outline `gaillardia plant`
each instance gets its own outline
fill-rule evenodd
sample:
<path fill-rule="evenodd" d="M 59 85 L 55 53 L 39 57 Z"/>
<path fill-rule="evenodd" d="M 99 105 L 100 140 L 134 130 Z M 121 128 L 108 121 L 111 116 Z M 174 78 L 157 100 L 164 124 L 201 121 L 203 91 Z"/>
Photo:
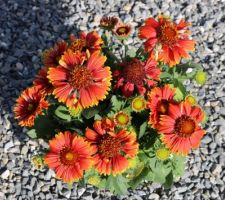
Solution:
<path fill-rule="evenodd" d="M 42 170 L 47 167 L 54 171 L 57 178 L 70 185 L 75 182 L 80 186 L 91 184 L 99 188 L 107 189 L 116 194 L 125 194 L 128 188 L 134 188 L 143 181 L 156 182 L 160 183 L 167 188 L 183 174 L 185 166 L 185 157 L 190 151 L 199 147 L 201 139 L 205 134 L 204 125 L 206 121 L 206 114 L 198 104 L 197 98 L 188 91 L 185 80 L 194 80 L 199 85 L 203 85 L 206 81 L 206 74 L 199 64 L 193 63 L 189 60 L 189 52 L 195 50 L 195 41 L 190 38 L 189 23 L 182 19 L 177 23 L 168 17 L 160 16 L 156 19 L 151 17 L 145 20 L 144 24 L 138 29 L 139 44 L 132 46 L 127 46 L 127 40 L 135 31 L 134 27 L 123 22 L 115 16 L 105 16 L 100 20 L 101 36 L 95 31 L 87 33 L 82 32 L 77 36 L 71 34 L 66 41 L 59 41 L 51 48 L 44 51 L 42 56 L 43 66 L 39 71 L 33 82 L 33 86 L 25 89 L 17 100 L 14 109 L 15 117 L 18 121 L 19 125 L 28 129 L 27 134 L 32 138 L 42 138 L 49 142 L 49 149 L 40 149 L 40 152 L 35 152 L 32 162 L 37 169 Z"/>

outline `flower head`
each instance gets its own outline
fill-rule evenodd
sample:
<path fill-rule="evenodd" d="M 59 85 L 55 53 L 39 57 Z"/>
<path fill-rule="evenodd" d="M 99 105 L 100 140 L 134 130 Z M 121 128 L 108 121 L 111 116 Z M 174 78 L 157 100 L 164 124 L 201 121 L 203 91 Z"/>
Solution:
<path fill-rule="evenodd" d="M 81 107 L 76 107 L 78 108 L 73 108 L 69 110 L 69 112 L 72 117 L 76 117 L 80 116 L 82 110 Z"/>
<path fill-rule="evenodd" d="M 136 112 L 140 112 L 144 110 L 146 107 L 146 102 L 144 98 L 140 96 L 139 97 L 135 97 L 132 101 L 131 106 L 133 111 L 134 110 Z"/>
<path fill-rule="evenodd" d="M 160 115 L 162 115 L 167 114 L 169 106 L 170 103 L 174 103 L 173 98 L 175 96 L 175 92 L 176 90 L 172 88 L 168 85 L 166 85 L 162 87 L 156 87 L 151 90 L 152 91 L 148 93 L 148 107 L 149 107 L 151 111 L 149 119 L 149 123 L 151 124 L 153 128 L 157 128 L 157 127 L 159 123 Z"/>
<path fill-rule="evenodd" d="M 90 176 L 92 177 L 88 178 L 87 182 L 89 182 L 87 183 L 95 186 L 98 186 L 100 184 L 101 180 L 99 176 L 95 175 L 94 176 Z"/>
<path fill-rule="evenodd" d="M 145 25 L 141 26 L 139 30 L 139 37 L 142 39 L 146 39 L 145 46 L 145 50 L 148 52 L 152 52 L 158 46 L 160 47 L 159 56 L 159 60 L 172 66 L 180 63 L 181 58 L 189 58 L 188 51 L 193 51 L 195 47 L 195 42 L 189 38 L 188 31 L 188 26 L 191 25 L 183 20 L 181 20 L 178 24 L 172 21 L 166 17 L 160 16 L 158 22 L 153 18 L 149 18 L 145 20 Z"/>
<path fill-rule="evenodd" d="M 34 125 L 34 121 L 37 116 L 40 115 L 44 115 L 43 110 L 48 108 L 49 104 L 48 103 L 44 98 L 44 95 L 40 92 L 38 87 L 32 87 L 23 91 L 20 97 L 16 100 L 16 104 L 14 108 L 15 118 L 18 119 L 19 123 L 19 125 L 24 126 L 30 127 Z"/>
<path fill-rule="evenodd" d="M 127 175 L 127 178 L 131 180 L 134 179 L 140 175 L 145 167 L 145 166 L 144 162 L 138 162 L 136 166 L 135 167 L 132 172 Z"/>
<path fill-rule="evenodd" d="M 74 52 L 78 51 L 83 52 L 85 52 L 87 50 L 93 53 L 100 50 L 103 43 L 102 39 L 101 38 L 98 34 L 97 32 L 93 31 L 86 34 L 85 32 L 81 32 L 79 38 L 77 38 L 73 35 L 70 36 L 71 43 L 69 47 L 70 50 Z"/>
<path fill-rule="evenodd" d="M 114 122 L 116 126 L 121 127 L 126 127 L 130 122 L 130 116 L 125 112 L 121 111 L 117 113 L 114 115 Z"/>
<path fill-rule="evenodd" d="M 133 157 L 135 158 L 132 158 L 128 160 L 129 164 L 129 169 L 133 169 L 136 168 L 136 167 L 140 161 L 139 161 L 138 157 Z"/>
<path fill-rule="evenodd" d="M 124 129 L 120 129 L 118 132 L 114 129 L 110 128 L 105 129 L 102 121 L 95 121 L 93 126 L 94 130 L 87 128 L 85 135 L 92 144 L 94 149 L 96 149 L 96 153 L 94 156 L 95 163 L 94 167 L 100 174 L 109 175 L 111 174 L 114 175 L 120 174 L 126 170 L 129 166 L 128 162 L 128 158 L 132 158 L 135 157 L 138 151 L 138 144 L 136 141 L 136 133 L 128 131 Z"/>
<path fill-rule="evenodd" d="M 159 132 L 163 134 L 161 138 L 163 142 L 166 146 L 171 152 L 180 154 L 187 155 L 191 148 L 197 148 L 199 145 L 201 139 L 206 132 L 198 125 L 203 121 L 204 117 L 204 113 L 202 112 L 201 108 L 197 106 L 193 106 L 187 102 L 182 102 L 179 104 L 170 104 L 169 106 L 167 115 L 160 115 L 160 122 L 158 128 Z"/>
<path fill-rule="evenodd" d="M 91 148 L 90 144 L 82 137 L 72 133 L 68 131 L 64 132 L 64 133 L 60 132 L 51 140 L 49 142 L 50 151 L 45 155 L 44 160 L 48 167 L 55 171 L 57 177 L 61 179 L 65 182 L 71 183 L 72 182 L 80 179 L 83 175 L 83 171 L 90 169 L 93 163 L 92 156 L 94 152 L 93 148 Z"/>
<path fill-rule="evenodd" d="M 161 149 L 157 149 L 156 152 L 156 158 L 159 160 L 163 161 L 168 159 L 170 155 L 170 151 L 168 149 L 164 148 L 159 148 Z"/>
<path fill-rule="evenodd" d="M 195 76 L 195 78 L 196 82 L 200 85 L 204 85 L 206 83 L 207 79 L 207 73 L 202 71 L 198 71 Z"/>
<path fill-rule="evenodd" d="M 126 39 L 130 36 L 131 32 L 132 28 L 131 30 L 131 25 L 122 23 L 120 22 L 121 23 L 117 23 L 113 30 L 113 32 L 117 38 L 122 40 Z"/>
<path fill-rule="evenodd" d="M 49 49 L 50 50 L 46 50 L 43 54 L 43 60 L 44 66 L 48 68 L 51 67 L 57 67 L 59 65 L 59 61 L 61 58 L 61 57 L 67 49 L 68 46 L 66 42 L 65 41 L 61 41 L 61 42 L 56 43 L 54 47 Z"/>
<path fill-rule="evenodd" d="M 197 103 L 197 102 L 196 98 L 192 95 L 188 95 L 185 97 L 185 101 L 189 102 L 191 105 L 196 105 Z"/>
<path fill-rule="evenodd" d="M 60 66 L 56 68 L 50 68 L 48 73 L 48 77 L 55 88 L 53 94 L 57 97 L 59 101 L 64 103 L 71 109 L 80 107 L 85 108 L 92 106 L 97 105 L 99 101 L 104 99 L 108 93 L 110 87 L 111 73 L 109 67 L 104 67 L 106 57 L 101 55 L 97 52 L 91 54 L 90 58 L 86 59 L 83 54 L 79 52 L 73 53 L 71 50 L 65 53 L 60 61 Z"/>
<path fill-rule="evenodd" d="M 100 25 L 99 26 L 104 29 L 108 30 L 112 30 L 116 25 L 119 21 L 119 20 L 118 18 L 113 16 L 112 17 L 108 16 L 110 17 L 106 16 L 103 16 L 100 21 Z"/>
<path fill-rule="evenodd" d="M 52 85 L 47 77 L 47 73 L 48 69 L 44 67 L 45 68 L 40 69 L 37 76 L 36 75 L 36 79 L 33 82 L 34 85 L 38 87 L 41 92 L 45 95 L 48 95 L 52 94 L 54 88 L 53 85 Z"/>
<path fill-rule="evenodd" d="M 39 170 L 42 170 L 44 166 L 44 162 L 43 157 L 42 155 L 36 155 L 32 157 L 31 161 L 35 168 Z"/>
<path fill-rule="evenodd" d="M 121 88 L 124 96 L 128 97 L 132 95 L 135 89 L 136 87 L 139 93 L 139 94 L 144 95 L 146 91 L 146 87 L 148 88 L 156 84 L 155 80 L 159 80 L 160 73 L 160 69 L 156 67 L 157 63 L 155 60 L 153 60 L 150 58 L 144 63 L 139 60 L 135 58 L 133 60 L 127 63 L 125 63 L 121 64 L 121 69 L 119 70 L 114 71 L 113 76 L 115 77 L 116 81 L 115 87 L 116 89 Z"/>

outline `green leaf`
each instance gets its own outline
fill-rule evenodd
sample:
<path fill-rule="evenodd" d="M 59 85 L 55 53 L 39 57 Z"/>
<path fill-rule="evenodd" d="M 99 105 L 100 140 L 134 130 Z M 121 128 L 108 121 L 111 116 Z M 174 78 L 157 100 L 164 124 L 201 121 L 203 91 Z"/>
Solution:
<path fill-rule="evenodd" d="M 188 62 L 189 63 L 180 64 L 176 66 L 178 72 L 184 71 L 183 72 L 187 71 L 188 68 L 192 68 L 196 69 L 201 70 L 202 68 L 201 64 Z"/>
<path fill-rule="evenodd" d="M 152 170 L 150 169 L 148 173 L 145 178 L 145 180 L 153 182 L 154 180 L 155 175 L 154 174 Z"/>
<path fill-rule="evenodd" d="M 144 167 L 144 168 L 139 175 L 132 180 L 131 180 L 129 184 L 133 189 L 137 187 L 142 181 L 146 180 L 146 178 L 150 170 L 148 167 Z"/>
<path fill-rule="evenodd" d="M 167 175 L 171 172 L 172 169 L 170 164 L 167 164 L 164 162 L 156 160 L 156 158 L 149 160 L 150 166 L 154 175 L 153 177 L 153 181 L 156 182 L 160 183 L 164 183 L 166 180 Z M 150 162 L 155 161 L 152 163 Z"/>
<path fill-rule="evenodd" d="M 147 124 L 149 123 L 145 122 L 140 126 L 139 135 L 138 133 L 138 138 L 140 138 L 145 134 L 147 126 Z"/>
<path fill-rule="evenodd" d="M 59 105 L 55 111 L 55 115 L 61 119 L 65 120 L 69 122 L 71 121 L 71 117 L 69 112 L 67 108 L 64 106 L 60 105 L 60 107 Z"/>
<path fill-rule="evenodd" d="M 156 168 L 156 164 L 157 160 L 156 157 L 154 157 L 149 160 L 149 165 L 152 170 L 152 171 L 156 171 L 157 169 Z"/>
<path fill-rule="evenodd" d="M 195 68 L 201 70 L 202 69 L 202 65 L 198 63 L 195 63 L 189 62 L 188 65 L 189 68 Z"/>
<path fill-rule="evenodd" d="M 129 186 L 127 182 L 129 181 L 121 175 L 117 175 L 119 176 L 109 176 L 106 182 L 106 185 L 109 190 L 113 193 L 119 195 L 123 195 L 127 193 L 127 189 Z"/>
<path fill-rule="evenodd" d="M 27 130 L 27 135 L 31 138 L 33 138 L 31 139 L 37 138 L 37 134 L 35 130 L 36 129 L 32 129 L 28 131 Z"/>
<path fill-rule="evenodd" d="M 184 98 L 184 96 L 180 89 L 181 88 L 176 88 L 176 93 L 174 97 L 174 100 L 179 101 L 183 100 Z"/>
<path fill-rule="evenodd" d="M 166 190 L 167 189 L 168 189 L 172 186 L 173 182 L 173 172 L 172 171 L 166 176 L 166 180 L 164 184 L 163 184 Z"/>
<path fill-rule="evenodd" d="M 133 49 L 129 49 L 126 53 L 128 56 L 132 58 L 136 56 L 136 49 L 132 48 Z"/>
<path fill-rule="evenodd" d="M 103 41 L 105 46 L 108 46 L 108 42 L 109 38 L 108 35 L 104 34 L 103 33 L 101 37 Z"/>
<path fill-rule="evenodd" d="M 145 152 L 144 153 L 141 149 L 138 154 L 138 157 L 140 161 L 145 161 L 149 159 Z"/>
<path fill-rule="evenodd" d="M 35 120 L 35 123 L 34 128 L 36 132 L 37 136 L 37 138 L 40 138 L 49 139 L 55 135 L 55 126 L 56 128 L 55 124 L 56 122 L 52 119 L 48 117 L 50 116 L 44 115 L 40 115 L 42 116 L 38 116 Z"/>
<path fill-rule="evenodd" d="M 160 75 L 161 80 L 162 79 L 167 78 L 171 78 L 172 76 L 170 73 L 166 72 L 162 72 Z"/>
<path fill-rule="evenodd" d="M 196 71 L 194 70 L 191 72 L 186 74 L 186 77 L 190 79 L 194 79 L 196 74 Z"/>
<path fill-rule="evenodd" d="M 103 118 L 98 114 L 97 113 L 94 117 L 94 120 L 101 120 Z"/>
<path fill-rule="evenodd" d="M 89 108 L 83 110 L 82 113 L 83 116 L 87 119 L 89 119 L 93 117 L 97 114 L 98 114 L 101 109 L 100 106 L 97 106 Z"/>
<path fill-rule="evenodd" d="M 121 99 L 120 101 L 116 95 L 114 95 L 111 97 L 112 109 L 112 110 L 116 111 L 116 112 L 121 110 L 123 105 L 124 105 L 124 103 Z"/>
<path fill-rule="evenodd" d="M 180 101 L 183 100 L 186 95 L 186 89 L 182 83 L 176 79 L 174 80 L 174 84 L 175 85 L 171 84 L 172 87 L 176 88 L 176 96 L 175 94 L 174 98 L 176 101 Z"/>
<path fill-rule="evenodd" d="M 174 156 L 172 161 L 173 163 L 173 173 L 174 177 L 179 177 L 183 175 L 184 174 L 185 166 L 185 157 L 176 155 L 172 155 Z"/>

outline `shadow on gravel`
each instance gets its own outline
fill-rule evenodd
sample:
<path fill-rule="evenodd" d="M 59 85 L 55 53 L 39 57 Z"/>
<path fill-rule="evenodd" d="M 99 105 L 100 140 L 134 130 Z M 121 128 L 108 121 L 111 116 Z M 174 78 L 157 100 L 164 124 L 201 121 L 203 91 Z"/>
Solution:
<path fill-rule="evenodd" d="M 26 0 L 9 0 L 5 1 L 1 1 L 0 22 L 1 25 L 0 30 L 0 106 L 0 114 L 3 115 L 7 114 L 13 127 L 13 132 L 20 140 L 24 139 L 25 135 L 20 133 L 23 131 L 18 126 L 13 116 L 12 110 L 16 99 L 25 88 L 32 85 L 32 82 L 36 73 L 41 67 L 41 61 L 40 57 L 42 51 L 54 45 L 57 40 L 68 39 L 68 35 L 72 33 L 76 34 L 78 31 L 74 24 L 69 26 L 65 24 L 66 18 L 68 18 L 70 13 L 68 5 L 59 0 L 51 0 L 47 1 L 41 0 L 34 1 Z M 81 18 L 75 14 L 74 15 L 77 19 Z"/>

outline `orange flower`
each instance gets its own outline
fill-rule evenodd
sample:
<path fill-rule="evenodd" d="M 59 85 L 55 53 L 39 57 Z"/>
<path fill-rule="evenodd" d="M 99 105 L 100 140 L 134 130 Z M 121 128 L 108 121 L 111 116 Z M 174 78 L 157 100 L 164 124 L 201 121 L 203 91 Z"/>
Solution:
<path fill-rule="evenodd" d="M 79 180 L 83 175 L 83 171 L 90 169 L 93 163 L 91 156 L 94 152 L 93 148 L 91 148 L 90 144 L 82 137 L 75 134 L 71 134 L 68 130 L 63 133 L 61 132 L 55 136 L 56 137 L 49 141 L 50 151 L 45 155 L 44 160 L 48 167 L 55 171 L 57 177 L 61 179 L 65 182 L 70 183 Z"/>
<path fill-rule="evenodd" d="M 114 76 L 116 80 L 115 89 L 121 88 L 124 96 L 128 97 L 132 95 L 136 86 L 137 90 L 138 89 L 139 94 L 144 95 L 146 91 L 146 86 L 144 85 L 147 85 L 147 89 L 148 88 L 156 84 L 155 80 L 159 80 L 160 70 L 157 66 L 157 62 L 154 60 L 150 58 L 144 63 L 139 60 L 135 58 L 133 60 L 127 63 L 125 63 L 121 64 L 121 70 L 118 70 L 114 71 L 113 76 Z"/>
<path fill-rule="evenodd" d="M 171 88 L 169 85 L 165 85 L 165 86 L 161 88 L 157 87 L 153 88 L 148 94 L 148 107 L 150 108 L 151 112 L 149 119 L 149 123 L 151 124 L 153 128 L 157 128 L 159 121 L 161 115 L 167 114 L 169 105 L 170 103 L 174 103 L 173 98 L 175 96 L 175 92 L 176 90 Z"/>
<path fill-rule="evenodd" d="M 107 57 L 101 55 L 97 52 L 93 53 L 87 61 L 88 62 L 84 62 L 86 58 L 79 52 L 74 53 L 68 50 L 62 57 L 60 61 L 60 66 L 56 68 L 50 68 L 48 73 L 48 77 L 55 88 L 53 94 L 57 97 L 59 101 L 64 103 L 71 109 L 80 108 L 86 108 L 92 106 L 97 105 L 99 101 L 105 99 L 108 92 L 110 88 L 111 73 L 109 67 L 103 67 Z"/>
<path fill-rule="evenodd" d="M 126 39 L 130 36 L 131 32 L 132 28 L 131 30 L 131 25 L 122 23 L 120 22 L 121 23 L 116 23 L 118 24 L 114 27 L 113 32 L 117 38 L 122 40 L 125 39 Z"/>
<path fill-rule="evenodd" d="M 101 38 L 98 34 L 97 32 L 93 31 L 88 33 L 87 34 L 83 32 L 80 33 L 80 37 L 78 38 L 77 38 L 73 35 L 70 36 L 71 44 L 69 48 L 71 50 L 74 52 L 78 51 L 85 52 L 87 50 L 88 50 L 92 53 L 96 52 L 94 51 L 99 51 L 101 48 L 101 44 L 102 46 L 103 42 Z"/>
<path fill-rule="evenodd" d="M 87 128 L 85 135 L 92 144 L 93 148 L 96 149 L 96 153 L 94 156 L 95 165 L 95 169 L 101 174 L 108 175 L 112 174 L 113 175 L 121 174 L 123 172 L 129 167 L 128 162 L 128 158 L 132 158 L 135 157 L 138 151 L 138 144 L 136 141 L 136 135 L 134 132 L 130 132 L 124 129 L 119 130 L 118 133 L 110 126 L 105 126 L 105 121 L 95 121 L 93 126 L 94 130 Z"/>
<path fill-rule="evenodd" d="M 197 148 L 201 140 L 205 133 L 205 131 L 198 125 L 204 120 L 204 114 L 202 110 L 197 106 L 193 106 L 187 102 L 183 102 L 178 105 L 169 104 L 168 115 L 161 115 L 160 119 L 159 128 L 158 126 L 159 132 L 163 134 L 161 138 L 166 147 L 168 148 L 174 153 L 182 154 L 183 155 L 187 155 L 191 148 Z"/>
<path fill-rule="evenodd" d="M 117 17 L 111 16 L 113 17 L 103 16 L 100 21 L 100 27 L 107 30 L 111 30 L 115 27 L 118 22 L 119 21 Z"/>
<path fill-rule="evenodd" d="M 52 85 L 47 77 L 47 70 L 49 70 L 45 67 L 41 69 L 40 69 L 37 76 L 36 77 L 36 78 L 33 82 L 34 85 L 38 87 L 41 92 L 45 95 L 49 95 L 52 94 L 54 88 L 53 85 Z"/>
<path fill-rule="evenodd" d="M 64 41 L 63 41 L 56 43 L 55 46 L 53 46 L 55 47 L 45 51 L 43 55 L 43 60 L 44 66 L 48 68 L 51 67 L 57 67 L 59 64 L 59 60 L 60 60 L 62 55 L 63 55 L 67 48 L 67 43 Z"/>
<path fill-rule="evenodd" d="M 188 51 L 193 51 L 195 47 L 195 42 L 189 38 L 187 29 L 190 24 L 182 20 L 177 24 L 173 22 L 166 17 L 160 16 L 158 22 L 153 18 L 146 19 L 145 24 L 139 30 L 139 37 L 142 39 L 146 39 L 148 40 L 144 43 L 146 52 L 152 52 L 156 46 L 161 47 L 161 49 L 159 52 L 159 60 L 172 66 L 180 63 L 181 58 L 189 58 Z"/>
<path fill-rule="evenodd" d="M 14 109 L 15 117 L 19 121 L 19 125 L 24 126 L 30 127 L 34 125 L 35 116 L 36 117 L 39 115 L 43 115 L 43 109 L 47 109 L 49 105 L 48 102 L 44 99 L 44 95 L 40 92 L 38 87 L 32 87 L 23 91 L 20 97 L 16 100 L 16 104 Z"/>

